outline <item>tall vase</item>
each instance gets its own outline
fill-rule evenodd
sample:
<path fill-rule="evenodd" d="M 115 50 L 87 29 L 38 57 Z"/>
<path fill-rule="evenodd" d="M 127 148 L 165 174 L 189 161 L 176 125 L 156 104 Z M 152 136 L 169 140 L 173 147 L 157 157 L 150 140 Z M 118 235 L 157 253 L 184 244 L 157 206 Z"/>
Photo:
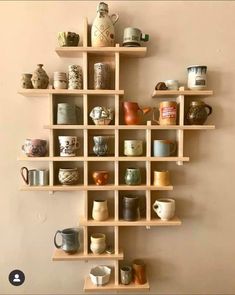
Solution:
<path fill-rule="evenodd" d="M 33 86 L 36 89 L 46 89 L 48 86 L 49 82 L 49 78 L 46 72 L 42 67 L 43 67 L 43 64 L 37 64 L 38 67 L 34 72 L 31 79 Z"/>

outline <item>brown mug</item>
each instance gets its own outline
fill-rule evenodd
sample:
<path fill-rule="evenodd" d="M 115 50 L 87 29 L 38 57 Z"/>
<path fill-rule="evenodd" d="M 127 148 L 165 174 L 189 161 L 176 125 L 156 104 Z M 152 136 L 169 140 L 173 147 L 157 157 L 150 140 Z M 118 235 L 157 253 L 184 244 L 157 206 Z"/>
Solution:
<path fill-rule="evenodd" d="M 133 266 L 132 264 L 133 270 L 133 282 L 140 285 L 145 284 L 147 282 L 146 273 L 146 266 L 143 260 L 137 259 L 133 261 Z"/>
<path fill-rule="evenodd" d="M 106 185 L 108 181 L 109 172 L 104 170 L 99 170 L 101 171 L 94 171 L 92 174 L 93 179 L 96 185 Z"/>
<path fill-rule="evenodd" d="M 156 112 L 157 108 L 154 108 L 153 111 L 153 121 L 158 123 L 160 125 L 176 125 L 177 115 L 177 102 L 173 101 L 162 101 L 161 103 L 160 101 L 159 112 L 159 119 L 156 119 Z"/>

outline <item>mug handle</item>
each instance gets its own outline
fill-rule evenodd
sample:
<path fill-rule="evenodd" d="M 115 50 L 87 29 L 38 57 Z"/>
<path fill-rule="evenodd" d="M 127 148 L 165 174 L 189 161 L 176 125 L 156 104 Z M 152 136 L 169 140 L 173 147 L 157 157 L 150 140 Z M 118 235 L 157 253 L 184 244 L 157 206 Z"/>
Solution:
<path fill-rule="evenodd" d="M 22 177 L 24 181 L 28 186 L 29 183 L 29 179 L 28 178 L 29 172 L 27 168 L 28 167 L 22 167 L 20 171 Z M 26 176 L 24 175 L 24 171 L 26 171 Z"/>
<path fill-rule="evenodd" d="M 149 41 L 149 35 L 147 34 L 141 33 L 141 37 L 140 40 L 145 42 Z"/>
<path fill-rule="evenodd" d="M 177 148 L 176 142 L 170 142 L 172 149 L 171 147 L 170 155 L 174 154 L 176 151 L 176 146 Z"/>
<path fill-rule="evenodd" d="M 205 108 L 207 108 L 209 110 L 208 115 L 208 117 L 211 113 L 212 115 L 212 107 L 210 105 L 206 104 L 205 103 Z"/>
<path fill-rule="evenodd" d="M 60 245 L 57 244 L 56 240 L 57 234 L 61 234 L 63 232 L 59 230 L 57 230 L 54 237 L 54 244 L 56 247 L 56 248 L 60 249 L 62 246 L 62 244 Z"/>
<path fill-rule="evenodd" d="M 112 23 L 114 24 L 118 21 L 119 17 L 119 15 L 115 13 L 113 14 L 112 14 L 110 18 L 111 18 Z"/>
<path fill-rule="evenodd" d="M 158 118 L 160 115 L 160 113 L 158 108 L 154 107 L 153 108 L 153 115 L 152 120 L 158 124 L 159 126 L 160 124 L 159 120 L 157 120 L 156 115 L 156 111 L 158 111 Z"/>

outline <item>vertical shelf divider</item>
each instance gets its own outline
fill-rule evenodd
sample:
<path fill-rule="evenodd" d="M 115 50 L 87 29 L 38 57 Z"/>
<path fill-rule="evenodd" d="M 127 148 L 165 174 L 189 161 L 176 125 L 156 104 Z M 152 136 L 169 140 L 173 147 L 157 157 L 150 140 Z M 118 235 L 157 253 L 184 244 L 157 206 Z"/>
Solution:
<path fill-rule="evenodd" d="M 184 125 L 184 95 L 179 95 L 176 100 L 179 105 L 179 125 L 182 126 Z M 177 134 L 178 150 L 178 157 L 183 157 L 184 137 L 184 130 L 177 130 Z M 177 161 L 177 165 L 183 165 L 183 161 Z M 180 87 L 180 89 L 178 90 L 183 91 L 184 89 L 184 87 Z"/>
<path fill-rule="evenodd" d="M 54 156 L 54 130 L 52 129 L 50 129 L 49 134 L 49 156 L 52 157 Z M 50 115 L 49 121 L 50 125 L 53 125 L 53 94 L 49 94 L 49 117 Z M 54 163 L 55 162 L 51 161 L 49 163 L 49 185 L 52 186 L 54 185 Z M 53 194 L 53 191 L 49 191 L 49 194 Z"/>
<path fill-rule="evenodd" d="M 151 220 L 151 192 L 148 188 L 146 191 L 146 220 L 149 221 Z M 147 159 L 150 159 L 151 155 L 151 130 L 150 128 L 146 128 L 146 155 Z M 152 161 L 148 160 L 146 162 L 146 185 L 149 186 L 151 185 L 151 162 Z M 151 126 L 151 121 L 147 121 L 147 127 Z"/>

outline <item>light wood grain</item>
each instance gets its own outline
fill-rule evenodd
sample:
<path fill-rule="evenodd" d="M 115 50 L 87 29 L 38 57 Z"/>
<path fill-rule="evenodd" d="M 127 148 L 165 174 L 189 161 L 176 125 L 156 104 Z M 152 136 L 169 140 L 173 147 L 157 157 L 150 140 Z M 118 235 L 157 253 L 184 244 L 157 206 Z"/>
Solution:
<path fill-rule="evenodd" d="M 181 95 L 190 96 L 209 96 L 213 95 L 213 91 L 211 90 L 155 90 L 152 95 L 152 98 L 155 98 L 161 96 L 177 96 Z"/>
<path fill-rule="evenodd" d="M 50 88 L 46 89 L 20 89 L 17 94 L 20 94 L 24 96 L 32 97 L 47 96 L 51 94 L 56 95 L 67 95 L 69 100 L 69 96 L 81 96 L 85 94 L 89 95 L 90 97 L 88 98 L 93 99 L 92 96 L 102 95 L 103 96 L 125 95 L 123 90 L 101 90 L 85 89 L 86 85 L 85 79 L 84 82 L 84 88 L 83 90 L 77 89 L 54 89 Z"/>

